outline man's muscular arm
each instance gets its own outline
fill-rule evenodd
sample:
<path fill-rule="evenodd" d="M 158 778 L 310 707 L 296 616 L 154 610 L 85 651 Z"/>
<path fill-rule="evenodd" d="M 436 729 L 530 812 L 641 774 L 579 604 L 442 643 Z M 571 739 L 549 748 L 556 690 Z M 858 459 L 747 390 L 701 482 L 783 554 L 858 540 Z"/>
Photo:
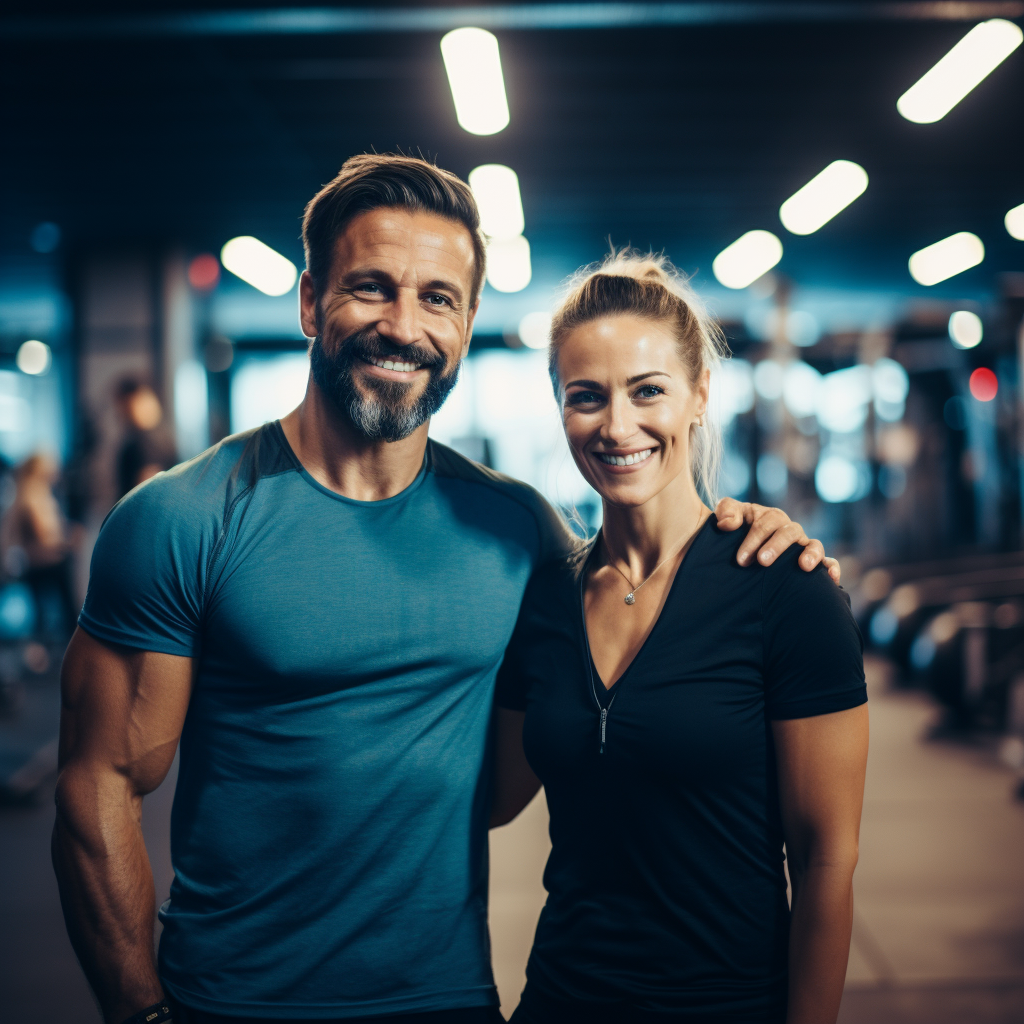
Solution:
<path fill-rule="evenodd" d="M 63 663 L 59 764 L 52 855 L 67 929 L 74 949 L 99 1002 L 106 1023 L 115 1024 L 164 998 L 154 956 L 154 883 L 141 829 L 142 799 L 162 782 L 172 763 L 190 697 L 193 668 L 189 658 L 106 645 L 79 628 L 72 639 Z"/>

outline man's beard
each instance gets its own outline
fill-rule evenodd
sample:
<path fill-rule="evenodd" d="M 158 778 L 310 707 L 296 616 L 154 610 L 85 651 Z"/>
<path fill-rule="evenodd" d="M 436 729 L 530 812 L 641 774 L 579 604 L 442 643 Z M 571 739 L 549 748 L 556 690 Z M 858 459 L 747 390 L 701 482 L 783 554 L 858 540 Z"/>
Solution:
<path fill-rule="evenodd" d="M 374 329 L 368 328 L 354 333 L 340 343 L 332 354 L 326 353 L 320 333 L 315 339 L 310 354 L 312 376 L 318 388 L 366 439 L 393 442 L 405 439 L 434 414 L 442 405 L 458 380 L 459 364 L 448 374 L 444 373 L 445 359 L 414 345 L 400 346 L 388 342 Z M 387 359 L 418 364 L 429 371 L 428 382 L 418 398 L 411 402 L 407 398 L 416 384 L 377 378 L 366 374 L 362 379 L 363 391 L 355 383 L 352 372 L 355 365 L 372 359 Z"/>

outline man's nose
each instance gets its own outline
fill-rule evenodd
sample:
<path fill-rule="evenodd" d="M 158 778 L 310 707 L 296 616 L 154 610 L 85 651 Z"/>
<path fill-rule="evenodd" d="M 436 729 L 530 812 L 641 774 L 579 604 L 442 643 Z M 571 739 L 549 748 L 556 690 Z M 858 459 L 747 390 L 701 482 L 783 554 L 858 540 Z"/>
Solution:
<path fill-rule="evenodd" d="M 399 345 L 410 345 L 422 340 L 422 328 L 419 316 L 419 299 L 415 290 L 400 288 L 396 293 L 394 300 L 388 304 L 381 319 L 377 323 L 378 334 Z"/>

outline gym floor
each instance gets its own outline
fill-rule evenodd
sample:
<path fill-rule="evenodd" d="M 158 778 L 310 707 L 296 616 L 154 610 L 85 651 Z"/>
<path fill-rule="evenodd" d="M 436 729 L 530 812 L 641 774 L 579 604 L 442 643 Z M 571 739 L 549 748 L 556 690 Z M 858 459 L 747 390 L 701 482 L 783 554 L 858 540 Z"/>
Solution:
<path fill-rule="evenodd" d="M 856 918 L 841 1024 L 1015 1024 L 1024 1019 L 1024 804 L 1012 798 L 1017 780 L 988 744 L 970 745 L 927 739 L 938 712 L 924 695 L 889 688 L 885 663 L 871 661 L 872 743 L 856 890 Z M 7 1024 L 98 1024 L 99 1018 L 65 935 L 48 849 L 52 815 L 52 786 L 32 802 L 0 807 L 0 928 L 0 1018 Z M 546 812 L 541 796 L 513 824 L 492 833 L 491 923 L 495 974 L 506 1017 L 512 1012 L 524 982 L 524 964 L 544 894 L 540 880 L 547 849 Z M 165 897 L 171 877 L 167 838 L 173 776 L 145 802 L 144 826 L 160 899 Z M 55 678 L 37 683 L 36 700 L 55 700 Z"/>

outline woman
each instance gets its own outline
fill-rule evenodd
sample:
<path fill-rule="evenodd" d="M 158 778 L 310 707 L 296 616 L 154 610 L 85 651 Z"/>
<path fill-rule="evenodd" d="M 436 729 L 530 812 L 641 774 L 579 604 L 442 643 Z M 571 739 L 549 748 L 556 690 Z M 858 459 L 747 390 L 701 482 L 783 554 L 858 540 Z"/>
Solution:
<path fill-rule="evenodd" d="M 795 546 L 768 568 L 735 564 L 741 533 L 720 532 L 710 514 L 719 442 L 707 421 L 710 374 L 724 345 L 693 293 L 661 258 L 616 254 L 575 283 L 553 319 L 550 368 L 572 457 L 603 500 L 604 522 L 596 540 L 569 563 L 554 564 L 532 580 L 499 679 L 498 704 L 525 712 L 522 742 L 529 765 L 547 789 L 552 847 L 544 878 L 549 895 L 539 923 L 516 1024 L 562 1024 L 566 1022 L 717 1021 L 825 1024 L 836 1020 L 848 957 L 868 726 L 860 637 L 841 593 L 823 569 L 801 572 Z M 503 712 L 495 818 L 509 817 L 538 784 L 525 765 L 507 757 L 509 712 Z M 794 890 L 789 911 L 783 844 Z"/>

